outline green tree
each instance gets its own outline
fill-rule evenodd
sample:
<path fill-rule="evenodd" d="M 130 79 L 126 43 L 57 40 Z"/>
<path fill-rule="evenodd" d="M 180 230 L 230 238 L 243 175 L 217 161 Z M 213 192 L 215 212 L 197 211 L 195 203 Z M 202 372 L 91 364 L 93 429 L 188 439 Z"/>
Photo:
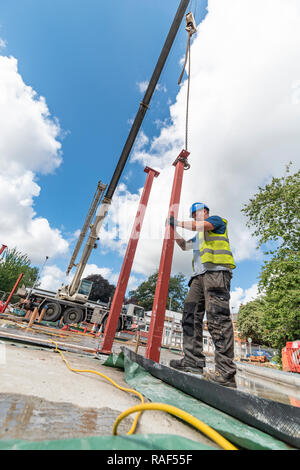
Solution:
<path fill-rule="evenodd" d="M 23 284 L 27 287 L 32 287 L 35 282 L 38 278 L 38 268 L 31 266 L 31 262 L 29 258 L 26 254 L 20 252 L 15 248 L 11 249 L 7 249 L 5 256 L 2 260 L 0 264 L 0 291 L 10 292 L 15 284 L 19 275 L 23 272 L 23 277 L 20 284 Z"/>
<path fill-rule="evenodd" d="M 253 233 L 258 239 L 258 247 L 269 242 L 276 242 L 276 246 L 265 253 L 268 254 L 274 254 L 282 249 L 289 251 L 299 251 L 300 245 L 300 225 L 299 221 L 300 207 L 300 170 L 294 174 L 290 174 L 292 164 L 290 162 L 286 167 L 286 172 L 284 176 L 280 178 L 273 177 L 271 182 L 263 188 L 259 187 L 259 190 L 249 202 L 242 210 L 248 218 L 247 226 L 252 230 L 254 229 Z"/>
<path fill-rule="evenodd" d="M 281 350 L 287 341 L 292 341 L 300 338 L 300 261 L 298 253 L 287 253 L 282 251 L 270 261 L 265 263 L 260 276 L 260 288 L 265 292 L 264 299 L 264 305 L 263 328 L 265 332 L 265 337 L 272 346 Z"/>
<path fill-rule="evenodd" d="M 300 179 L 300 171 L 291 174 L 291 162 L 286 168 L 286 174 L 280 178 L 272 178 L 272 181 L 263 188 L 259 188 L 258 192 L 243 209 L 248 218 L 247 226 L 255 229 L 253 233 L 258 239 L 258 247 L 264 246 L 269 258 L 264 264 L 259 277 L 259 290 L 263 295 L 264 303 L 261 330 L 265 332 L 265 342 L 280 350 L 285 345 L 286 341 L 292 341 L 300 338 L 300 295 L 299 291 L 300 279 Z"/>
<path fill-rule="evenodd" d="M 170 277 L 168 299 L 167 304 L 167 308 L 173 310 L 178 311 L 182 310 L 185 298 L 187 294 L 188 290 L 186 286 L 186 280 L 183 274 L 180 273 Z M 153 305 L 154 297 L 157 283 L 158 275 L 158 271 L 148 277 L 146 281 L 142 282 L 138 288 L 129 292 L 129 297 L 133 297 L 137 299 L 140 305 L 144 307 L 146 311 L 147 310 L 151 310 Z"/>
<path fill-rule="evenodd" d="M 237 328 L 239 332 L 239 336 L 242 338 L 246 338 L 251 337 L 253 342 L 257 344 L 263 344 L 265 341 L 265 333 L 264 328 L 263 319 L 265 312 L 264 304 L 264 300 L 259 298 L 245 304 L 240 307 L 237 322 Z"/>
<path fill-rule="evenodd" d="M 104 278 L 99 274 L 92 274 L 83 279 L 92 281 L 93 283 L 92 289 L 89 298 L 89 300 L 96 301 L 100 300 L 99 301 L 103 302 L 108 303 L 111 298 L 112 301 L 113 294 L 114 296 L 115 286 L 111 284 Z"/>

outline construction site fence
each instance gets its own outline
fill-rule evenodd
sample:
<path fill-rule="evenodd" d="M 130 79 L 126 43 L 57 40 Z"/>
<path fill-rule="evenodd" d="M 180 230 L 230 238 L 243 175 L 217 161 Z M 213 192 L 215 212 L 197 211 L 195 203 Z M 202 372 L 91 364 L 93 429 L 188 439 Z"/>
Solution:
<path fill-rule="evenodd" d="M 287 342 L 285 347 L 282 350 L 282 367 L 284 371 L 291 372 L 300 373 L 300 340 L 295 341 Z"/>

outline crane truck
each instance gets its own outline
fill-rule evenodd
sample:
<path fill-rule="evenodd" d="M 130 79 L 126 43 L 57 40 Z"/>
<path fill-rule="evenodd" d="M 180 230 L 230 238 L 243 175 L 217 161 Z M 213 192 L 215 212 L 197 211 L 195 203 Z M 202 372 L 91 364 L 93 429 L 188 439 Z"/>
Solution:
<path fill-rule="evenodd" d="M 108 316 L 110 304 L 98 301 L 96 302 L 88 300 L 81 304 L 80 303 L 61 300 L 56 298 L 57 293 L 39 288 L 27 288 L 21 287 L 17 293 L 21 298 L 19 305 L 23 309 L 31 310 L 37 307 L 40 314 L 44 310 L 43 320 L 50 322 L 56 322 L 62 319 L 64 324 L 90 323 L 97 327 L 96 332 L 101 326 L 104 331 Z M 138 327 L 143 330 L 145 326 L 145 313 L 143 307 L 129 303 L 123 305 L 118 324 L 117 331 L 128 330 Z M 81 284 L 81 292 L 85 292 L 84 297 L 87 293 L 91 286 L 84 281 Z"/>
<path fill-rule="evenodd" d="M 96 302 L 89 300 L 93 282 L 87 279 L 80 280 L 79 276 L 75 275 L 70 285 L 63 286 L 56 292 L 48 291 L 44 289 L 36 288 L 27 288 L 23 287 L 18 289 L 17 294 L 21 297 L 20 306 L 27 310 L 31 310 L 37 307 L 40 314 L 44 310 L 43 317 L 44 321 L 55 322 L 62 319 L 64 324 L 91 323 L 98 327 L 102 326 L 104 331 L 110 308 L 110 303 Z M 76 258 L 90 226 L 90 233 L 87 240 L 86 245 L 96 247 L 95 227 L 94 229 L 97 218 L 92 222 L 103 195 L 106 186 L 99 181 L 97 188 L 73 253 L 68 267 L 66 273 L 68 275 L 73 267 L 76 266 L 76 273 L 82 273 L 88 261 L 88 257 L 82 258 L 78 264 L 75 264 Z M 145 313 L 143 307 L 129 303 L 123 305 L 118 324 L 117 331 L 126 330 L 130 330 L 134 326 L 139 326 L 142 330 L 145 323 Z"/>
<path fill-rule="evenodd" d="M 45 310 L 43 319 L 50 321 L 56 321 L 62 318 L 65 324 L 86 321 L 103 325 L 106 321 L 109 311 L 109 306 L 89 301 L 89 296 L 92 286 L 92 282 L 82 278 L 83 273 L 93 249 L 97 247 L 98 235 L 111 203 L 115 191 L 128 158 L 150 103 L 153 94 L 157 86 L 158 82 L 190 0 L 181 0 L 157 62 L 144 96 L 141 102 L 113 175 L 108 187 L 99 182 L 88 214 L 67 270 L 68 275 L 72 268 L 76 266 L 76 271 L 70 284 L 61 286 L 56 293 L 46 292 L 36 288 L 19 290 L 19 295 L 24 298 L 22 303 Z M 135 317 L 140 323 L 144 318 L 144 313 L 142 307 L 134 305 L 123 306 L 119 321 L 118 329 L 122 329 L 127 325 L 132 324 Z M 82 253 L 79 263 L 74 264 L 89 227 L 90 231 Z M 191 12 L 186 14 L 186 23 L 190 24 Z"/>

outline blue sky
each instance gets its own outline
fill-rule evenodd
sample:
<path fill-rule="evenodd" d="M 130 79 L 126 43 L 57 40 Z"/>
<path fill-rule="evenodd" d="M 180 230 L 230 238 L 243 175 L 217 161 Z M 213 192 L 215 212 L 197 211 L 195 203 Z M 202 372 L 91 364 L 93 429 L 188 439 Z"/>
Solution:
<path fill-rule="evenodd" d="M 50 255 L 49 265 L 65 272 L 74 243 L 74 232 L 80 229 L 99 179 L 109 183 L 143 95 L 138 85 L 150 79 L 179 2 L 151 0 L 72 1 L 68 0 L 11 0 L 2 4 L 0 14 L 0 37 L 4 43 L 0 55 L 17 59 L 17 72 L 25 84 L 36 92 L 36 100 L 43 96 L 49 112 L 48 118 L 60 127 L 53 139 L 62 145 L 56 152 L 62 163 L 52 165 L 52 171 L 45 170 L 45 161 L 54 155 L 42 145 L 43 165 L 27 166 L 23 163 L 23 171 L 32 171 L 31 188 L 36 185 L 25 206 L 32 209 L 31 220 L 44 217 L 49 223 L 48 233 L 55 231 L 55 236 L 68 242 L 68 246 Z M 298 71 L 294 70 L 286 80 L 291 88 L 283 89 L 283 80 L 268 88 L 271 100 L 261 104 L 261 88 L 281 67 L 282 59 L 276 50 L 275 30 L 280 16 L 280 1 L 276 0 L 270 17 L 268 2 L 262 0 L 262 24 L 266 20 L 271 39 L 264 43 L 264 35 L 258 36 L 254 30 L 252 38 L 245 35 L 240 50 L 237 39 L 245 26 L 252 30 L 246 16 L 256 19 L 255 3 L 243 0 L 246 11 L 242 11 L 230 0 L 226 10 L 214 0 L 210 1 L 207 15 L 207 1 L 195 0 L 190 4 L 200 28 L 192 50 L 194 73 L 192 77 L 193 107 L 190 118 L 191 169 L 184 185 L 182 200 L 186 206 L 207 197 L 217 213 L 237 223 L 233 229 L 238 261 L 232 284 L 238 302 L 249 289 L 254 292 L 263 256 L 255 251 L 255 242 L 250 236 L 240 215 L 241 207 L 259 186 L 273 175 L 282 174 L 287 159 L 288 131 L 281 124 L 288 114 L 282 113 L 276 122 L 266 121 L 272 102 L 276 108 L 290 93 Z M 144 164 L 156 165 L 162 172 L 160 185 L 167 179 L 171 185 L 172 175 L 167 148 L 172 147 L 172 137 L 183 138 L 182 128 L 186 81 L 180 89 L 177 82 L 181 69 L 180 61 L 185 54 L 186 34 L 183 23 L 160 79 L 160 87 L 155 93 L 142 127 L 141 136 L 145 136 L 145 144 L 133 152 L 120 181 L 124 186 L 124 194 L 130 198 L 129 225 L 133 222 L 139 191 L 145 183 Z M 116 280 L 126 245 L 124 241 L 118 245 L 107 244 L 93 253 L 89 263 L 110 269 L 110 280 Z M 141 251 L 133 275 L 135 285 L 158 267 L 160 249 L 157 243 L 148 261 Z M 297 155 L 298 143 L 296 132 L 299 107 L 289 108 L 288 120 L 295 128 L 290 155 Z M 188 276 L 190 261 L 175 249 L 173 266 L 175 271 L 182 270 Z M 276 163 L 270 168 L 270 160 L 274 147 L 269 136 L 271 128 L 281 141 L 281 152 L 276 150 Z M 271 53 L 271 68 L 261 66 L 260 59 Z M 40 266 L 47 247 L 45 234 L 45 245 L 35 263 Z M 239 192 L 245 185 L 242 180 L 249 170 L 247 191 Z M 24 250 L 31 243 L 22 244 L 22 235 L 15 242 Z M 195 195 L 188 190 L 193 187 L 207 188 Z M 224 173 L 221 183 L 216 176 L 216 167 Z M 257 59 L 247 60 L 252 46 Z M 288 32 L 298 44 L 297 32 Z M 165 190 L 165 201 L 169 199 L 169 186 Z M 249 161 L 254 155 L 255 172 Z M 172 150 L 175 161 L 177 148 L 175 144 Z M 222 150 L 215 144 L 223 141 Z M 231 192 L 236 184 L 238 194 Z M 122 193 L 115 196 L 122 201 Z M 288 42 L 282 46 L 288 51 Z M 229 134 L 237 137 L 230 140 Z M 232 202 L 240 196 L 242 200 Z M 242 138 L 247 146 L 246 152 Z"/>
<path fill-rule="evenodd" d="M 6 2 L 1 11 L 2 36 L 7 40 L 6 54 L 18 57 L 19 71 L 25 82 L 45 98 L 51 114 L 59 119 L 61 129 L 67 133 L 63 143 L 63 164 L 56 170 L 55 177 L 38 175 L 42 190 L 35 204 L 37 212 L 47 212 L 47 218 L 53 224 L 73 230 L 78 228 L 81 216 L 85 213 L 98 179 L 109 182 L 130 128 L 129 120 L 135 116 L 141 96 L 136 83 L 147 79 L 151 74 L 163 44 L 162 40 L 166 34 L 176 10 L 171 2 L 152 1 L 150 6 L 149 1 L 130 1 L 113 0 L 109 2 L 90 1 L 42 1 L 34 0 L 23 2 L 18 0 Z M 156 132 L 152 119 L 164 119 L 168 112 L 166 105 L 167 98 L 176 96 L 176 77 L 179 71 L 178 62 L 185 49 L 184 34 L 182 30 L 169 59 L 168 70 L 161 76 L 169 91 L 168 97 L 159 95 L 160 104 L 153 102 L 151 118 L 145 121 L 146 132 Z M 136 178 L 130 188 L 134 191 L 143 183 L 144 176 L 141 171 L 136 171 Z M 78 210 L 77 218 L 64 210 L 75 204 Z M 64 201 L 64 209 L 60 210 L 62 197 Z M 80 192 L 76 191 L 79 182 L 81 186 Z M 145 20 L 150 27 L 145 28 Z"/>

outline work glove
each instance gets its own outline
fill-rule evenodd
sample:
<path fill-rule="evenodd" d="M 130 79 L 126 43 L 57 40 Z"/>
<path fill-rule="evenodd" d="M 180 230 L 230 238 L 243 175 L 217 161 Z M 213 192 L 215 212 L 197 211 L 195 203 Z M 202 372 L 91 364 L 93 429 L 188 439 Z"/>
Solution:
<path fill-rule="evenodd" d="M 176 220 L 172 214 L 168 219 L 167 217 L 166 224 L 167 225 L 169 225 L 174 228 L 177 226 L 177 218 Z"/>

